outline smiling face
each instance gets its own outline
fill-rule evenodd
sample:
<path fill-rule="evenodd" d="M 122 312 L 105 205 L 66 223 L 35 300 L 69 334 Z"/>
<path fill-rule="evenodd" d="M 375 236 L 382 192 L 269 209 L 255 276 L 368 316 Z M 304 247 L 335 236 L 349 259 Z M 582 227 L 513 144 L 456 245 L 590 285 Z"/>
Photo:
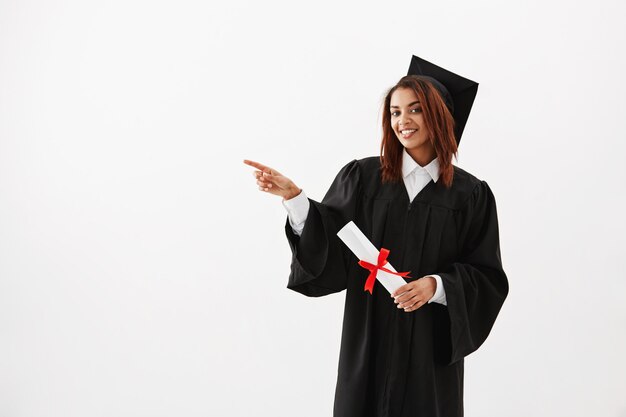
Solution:
<path fill-rule="evenodd" d="M 424 167 L 426 165 L 436 157 L 435 151 L 429 139 L 422 112 L 422 105 L 414 91 L 408 88 L 398 88 L 393 93 L 390 100 L 390 107 L 391 125 L 398 139 L 407 151 L 417 163 Z"/>

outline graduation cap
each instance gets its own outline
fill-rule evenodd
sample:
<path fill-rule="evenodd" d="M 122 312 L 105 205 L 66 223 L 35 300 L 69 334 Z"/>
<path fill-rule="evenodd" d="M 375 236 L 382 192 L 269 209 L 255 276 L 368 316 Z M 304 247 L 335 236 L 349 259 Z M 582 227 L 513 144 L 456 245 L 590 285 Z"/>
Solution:
<path fill-rule="evenodd" d="M 414 55 L 413 54 L 407 75 L 416 75 L 423 76 L 429 79 L 442 96 L 455 121 L 455 135 L 458 145 L 470 113 L 478 88 L 478 83 L 460 76 L 423 59 Z"/>

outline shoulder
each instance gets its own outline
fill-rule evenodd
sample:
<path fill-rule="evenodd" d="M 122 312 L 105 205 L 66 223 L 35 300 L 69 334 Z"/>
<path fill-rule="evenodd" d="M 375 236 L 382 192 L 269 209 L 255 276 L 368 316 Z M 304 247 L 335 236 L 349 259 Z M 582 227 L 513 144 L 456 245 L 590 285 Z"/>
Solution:
<path fill-rule="evenodd" d="M 495 200 L 492 192 L 486 181 L 479 178 L 457 166 L 454 166 L 454 175 L 452 189 L 456 189 L 456 191 L 459 195 L 458 204 L 460 205 L 456 208 L 464 208 L 489 201 Z"/>
<path fill-rule="evenodd" d="M 369 156 L 371 157 L 366 157 L 361 159 L 355 160 L 359 165 L 362 169 L 369 170 L 375 170 L 380 169 L 380 157 L 376 156 Z"/>
<path fill-rule="evenodd" d="M 454 176 L 451 188 L 447 188 L 440 183 L 438 185 L 435 200 L 437 200 L 436 204 L 447 207 L 454 210 L 462 210 L 466 208 L 478 199 L 484 198 L 485 195 L 490 195 L 490 191 L 487 183 L 465 170 L 455 165 L 454 166 Z"/>
<path fill-rule="evenodd" d="M 377 157 L 365 157 L 367 158 L 354 159 L 343 166 L 337 175 L 334 183 L 338 186 L 348 187 L 356 191 L 363 191 L 368 190 L 367 195 L 376 188 L 376 184 L 380 183 L 380 159 Z"/>
<path fill-rule="evenodd" d="M 467 171 L 453 164 L 454 172 L 453 183 L 452 188 L 456 188 L 459 192 L 472 192 L 476 187 L 480 185 L 483 181 Z"/>
<path fill-rule="evenodd" d="M 380 157 L 376 156 L 372 156 L 356 160 L 356 163 L 359 167 L 361 183 L 364 190 L 368 190 L 367 194 L 372 193 L 378 188 L 381 182 L 381 175 L 380 170 L 381 166 Z"/>
<path fill-rule="evenodd" d="M 341 176 L 347 176 L 364 181 L 368 182 L 379 175 L 380 167 L 380 157 L 373 156 L 359 159 L 354 159 L 343 166 L 338 174 Z"/>

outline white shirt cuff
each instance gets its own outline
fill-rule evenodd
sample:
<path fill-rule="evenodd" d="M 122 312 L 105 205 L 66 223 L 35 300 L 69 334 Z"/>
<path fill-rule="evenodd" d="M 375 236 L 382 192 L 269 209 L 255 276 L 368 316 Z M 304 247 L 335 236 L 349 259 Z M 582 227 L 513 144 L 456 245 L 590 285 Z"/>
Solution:
<path fill-rule="evenodd" d="M 287 200 L 283 199 L 282 202 L 288 213 L 288 219 L 293 231 L 296 235 L 300 236 L 303 230 L 310 206 L 310 202 L 303 190 L 297 196 Z"/>
<path fill-rule="evenodd" d="M 435 293 L 432 298 L 428 301 L 428 303 L 435 302 L 447 306 L 447 302 L 446 297 L 445 290 L 443 286 L 441 277 L 438 275 L 428 275 L 435 279 L 437 284 Z"/>

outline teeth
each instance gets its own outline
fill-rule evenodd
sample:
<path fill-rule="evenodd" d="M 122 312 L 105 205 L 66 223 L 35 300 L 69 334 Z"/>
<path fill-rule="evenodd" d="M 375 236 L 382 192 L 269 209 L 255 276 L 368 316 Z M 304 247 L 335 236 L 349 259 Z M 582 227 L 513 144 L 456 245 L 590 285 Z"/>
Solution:
<path fill-rule="evenodd" d="M 411 129 L 413 130 L 402 130 L 401 133 L 405 135 L 411 133 L 415 132 L 415 129 Z"/>

